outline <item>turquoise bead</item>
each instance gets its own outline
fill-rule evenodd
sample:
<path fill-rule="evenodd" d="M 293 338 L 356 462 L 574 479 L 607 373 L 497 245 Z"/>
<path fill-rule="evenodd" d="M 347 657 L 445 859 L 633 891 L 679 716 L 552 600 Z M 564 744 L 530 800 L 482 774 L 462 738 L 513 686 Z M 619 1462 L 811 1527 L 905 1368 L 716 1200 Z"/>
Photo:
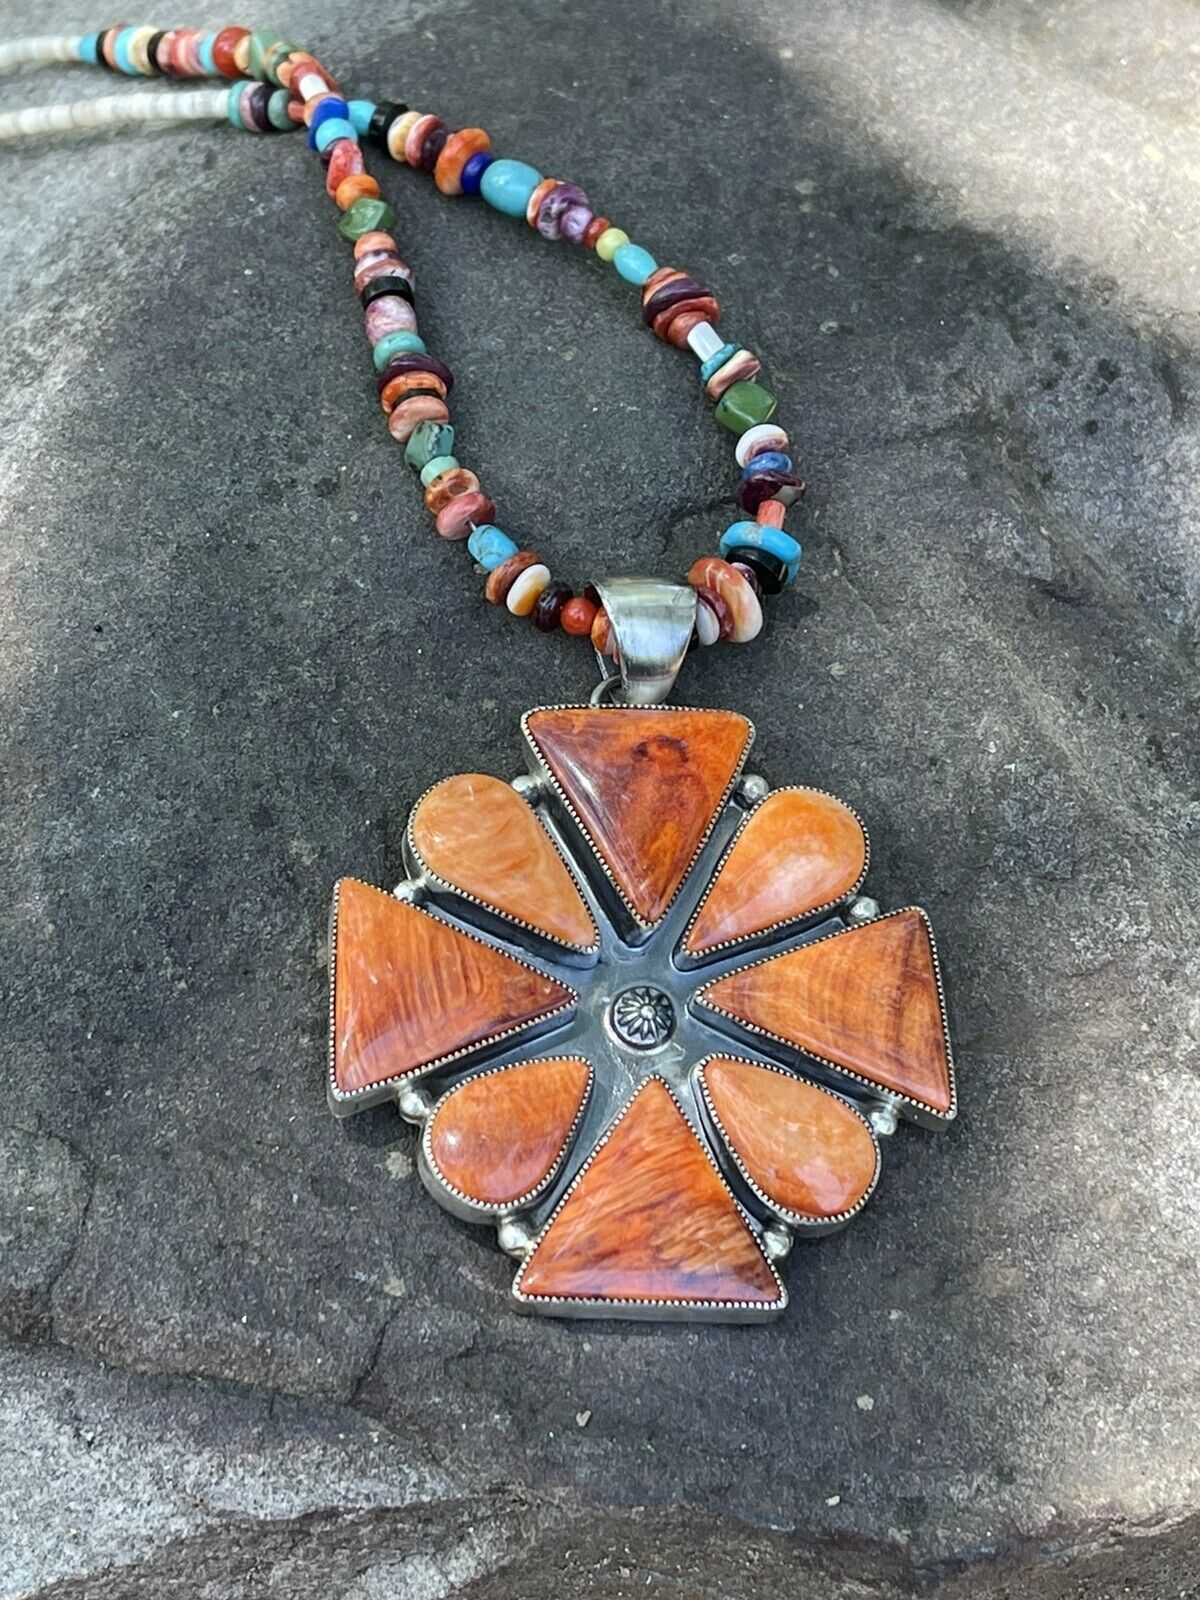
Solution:
<path fill-rule="evenodd" d="M 113 45 L 113 54 L 117 68 L 122 72 L 128 75 L 136 75 L 137 70 L 133 65 L 129 52 L 129 46 L 137 29 L 133 28 L 126 28 L 119 33 Z"/>
<path fill-rule="evenodd" d="M 802 546 L 782 529 L 754 521 L 743 520 L 733 523 L 722 535 L 719 542 L 719 553 L 726 558 L 737 548 L 760 549 L 775 557 L 785 566 L 787 583 L 793 582 L 798 574 L 802 555 Z"/>
<path fill-rule="evenodd" d="M 287 131 L 295 126 L 287 109 L 291 99 L 290 89 L 278 88 L 273 91 L 268 102 L 268 118 L 273 128 L 279 131 Z"/>
<path fill-rule="evenodd" d="M 524 217 L 529 200 L 538 184 L 542 182 L 542 175 L 533 167 L 515 160 L 497 159 L 488 166 L 481 181 L 480 192 L 486 202 L 502 213 L 515 217 Z"/>
<path fill-rule="evenodd" d="M 456 468 L 460 464 L 453 455 L 443 454 L 432 457 L 420 470 L 420 480 L 423 487 L 428 487 L 431 482 L 443 472 Z"/>
<path fill-rule="evenodd" d="M 405 459 L 414 470 L 421 471 L 431 460 L 452 454 L 454 441 L 454 429 L 450 424 L 426 419 L 417 425 L 408 439 L 405 450 Z"/>
<path fill-rule="evenodd" d="M 376 108 L 375 103 L 363 100 L 349 101 L 348 108 L 349 119 L 356 133 L 361 137 L 367 133 L 371 118 Z"/>
<path fill-rule="evenodd" d="M 393 356 L 401 354 L 423 354 L 428 352 L 424 340 L 418 334 L 407 331 L 396 331 L 384 335 L 373 347 L 373 364 L 377 372 L 382 372 Z"/>
<path fill-rule="evenodd" d="M 315 147 L 318 152 L 322 152 L 338 139 L 350 139 L 357 144 L 357 135 L 352 125 L 347 119 L 340 117 L 329 117 L 318 126 L 315 136 Z"/>
<path fill-rule="evenodd" d="M 200 63 L 204 70 L 204 75 L 210 77 L 219 77 L 220 75 L 216 66 L 213 50 L 216 36 L 214 32 L 204 36 L 199 45 L 197 52 Z"/>
<path fill-rule="evenodd" d="M 244 82 L 240 81 L 230 85 L 227 100 L 227 114 L 229 122 L 236 128 L 243 129 L 244 125 L 240 113 L 239 104 L 242 91 L 245 86 Z"/>
<path fill-rule="evenodd" d="M 78 43 L 78 53 L 81 60 L 89 64 L 98 65 L 99 59 L 98 45 L 99 41 L 99 33 L 90 33 L 82 37 Z"/>
<path fill-rule="evenodd" d="M 468 538 L 468 550 L 477 563 L 490 572 L 518 553 L 518 548 L 514 541 L 500 529 L 490 524 L 482 524 L 474 528 Z"/>
<path fill-rule="evenodd" d="M 641 286 L 658 268 L 658 264 L 648 251 L 635 244 L 629 243 L 620 246 L 613 255 L 612 263 L 621 277 L 634 285 Z"/>
<path fill-rule="evenodd" d="M 706 385 L 715 372 L 737 353 L 737 347 L 732 344 L 725 344 L 714 355 L 703 362 L 700 369 L 700 380 L 702 385 Z"/>

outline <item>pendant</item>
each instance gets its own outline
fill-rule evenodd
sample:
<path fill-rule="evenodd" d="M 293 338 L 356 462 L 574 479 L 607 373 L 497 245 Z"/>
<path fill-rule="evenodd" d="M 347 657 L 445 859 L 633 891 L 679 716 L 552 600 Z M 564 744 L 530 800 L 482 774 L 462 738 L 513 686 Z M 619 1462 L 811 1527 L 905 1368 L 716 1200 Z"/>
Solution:
<path fill-rule="evenodd" d="M 511 1296 L 518 1310 L 557 1317 L 669 1318 L 753 1322 L 779 1315 L 788 1300 L 778 1266 L 796 1237 L 826 1234 L 859 1215 L 880 1179 L 881 1141 L 902 1119 L 935 1129 L 955 1117 L 956 1099 L 940 975 L 929 919 L 915 906 L 884 914 L 860 893 L 868 862 L 868 836 L 854 811 L 831 795 L 805 786 L 772 789 L 744 769 L 755 731 L 737 712 L 637 703 L 674 679 L 662 651 L 636 646 L 626 610 L 645 620 L 646 595 L 624 607 L 609 584 L 602 588 L 621 650 L 623 704 L 556 705 L 529 711 L 521 722 L 528 773 L 510 783 L 477 773 L 447 778 L 427 791 L 411 813 L 405 848 L 408 877 L 390 893 L 344 878 L 335 891 L 330 941 L 332 982 L 328 1099 L 339 1116 L 391 1099 L 420 1130 L 419 1173 L 430 1194 L 454 1215 L 496 1227 L 501 1247 L 519 1261 Z M 648 601 L 675 607 L 673 626 L 651 635 L 672 644 L 684 624 L 680 603 L 656 585 Z"/>

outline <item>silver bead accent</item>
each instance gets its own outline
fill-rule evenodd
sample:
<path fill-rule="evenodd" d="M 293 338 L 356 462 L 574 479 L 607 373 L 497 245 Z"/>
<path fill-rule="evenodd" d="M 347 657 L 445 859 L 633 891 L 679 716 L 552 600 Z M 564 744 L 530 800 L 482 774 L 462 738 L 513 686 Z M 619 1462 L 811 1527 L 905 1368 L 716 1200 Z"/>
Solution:
<path fill-rule="evenodd" d="M 417 879 L 403 879 L 392 891 L 393 897 L 405 903 L 414 904 L 420 904 L 424 897 L 424 885 Z"/>
<path fill-rule="evenodd" d="M 749 804 L 754 805 L 764 799 L 769 792 L 769 783 L 761 774 L 747 773 L 741 778 L 739 787 L 741 798 Z"/>
<path fill-rule="evenodd" d="M 498 1224 L 497 1237 L 500 1248 L 508 1255 L 517 1259 L 523 1259 L 530 1253 L 533 1243 L 533 1234 L 524 1222 L 516 1218 L 506 1218 Z"/>
<path fill-rule="evenodd" d="M 865 922 L 876 918 L 879 914 L 880 908 L 877 901 L 868 896 L 857 896 L 847 908 L 846 916 L 853 922 Z"/>
<path fill-rule="evenodd" d="M 400 1089 L 397 1095 L 397 1102 L 400 1114 L 405 1121 L 420 1126 L 428 1118 L 432 1104 L 431 1097 L 426 1090 L 416 1085 L 410 1085 Z"/>
<path fill-rule="evenodd" d="M 898 1125 L 898 1102 L 892 1098 L 877 1103 L 868 1110 L 868 1120 L 878 1137 L 887 1137 L 895 1133 Z"/>
<path fill-rule="evenodd" d="M 512 780 L 511 785 L 512 789 L 529 804 L 533 805 L 541 798 L 544 788 L 544 780 L 540 777 L 528 774 L 522 774 Z"/>
<path fill-rule="evenodd" d="M 768 1259 L 773 1262 L 781 1261 L 789 1254 L 793 1243 L 793 1236 L 789 1228 L 780 1221 L 770 1221 L 764 1228 L 762 1234 L 762 1244 Z"/>

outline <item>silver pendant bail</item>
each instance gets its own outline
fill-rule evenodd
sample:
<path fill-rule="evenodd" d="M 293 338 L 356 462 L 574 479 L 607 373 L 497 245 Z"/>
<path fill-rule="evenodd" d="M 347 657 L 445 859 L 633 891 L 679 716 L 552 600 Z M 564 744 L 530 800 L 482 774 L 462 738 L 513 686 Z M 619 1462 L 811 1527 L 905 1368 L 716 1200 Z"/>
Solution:
<path fill-rule="evenodd" d="M 696 594 L 690 586 L 647 577 L 617 577 L 592 583 L 607 615 L 617 649 L 616 673 L 611 672 L 613 663 L 596 652 L 603 680 L 592 696 L 593 703 L 600 704 L 610 695 L 629 705 L 658 705 L 669 696 L 689 646 L 695 622 Z"/>

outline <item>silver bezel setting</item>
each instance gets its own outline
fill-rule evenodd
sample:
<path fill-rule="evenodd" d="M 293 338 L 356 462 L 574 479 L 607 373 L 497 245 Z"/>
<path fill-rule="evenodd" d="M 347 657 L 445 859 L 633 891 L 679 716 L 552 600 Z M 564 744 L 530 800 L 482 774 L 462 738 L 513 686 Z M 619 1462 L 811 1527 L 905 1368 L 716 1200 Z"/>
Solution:
<path fill-rule="evenodd" d="M 870 838 L 864 822 L 855 810 L 836 795 L 815 786 L 787 785 L 767 792 L 753 804 L 727 845 L 680 939 L 677 958 L 681 966 L 698 969 L 723 955 L 738 951 L 762 948 L 790 930 L 814 924 L 854 898 L 865 880 L 870 864 Z M 762 929 L 708 946 L 701 952 L 687 950 L 687 940 L 710 897 L 733 851 L 762 807 L 776 795 L 789 793 L 818 795 L 839 805 L 852 816 L 862 835 L 864 852 L 863 866 L 854 884 L 843 894 L 803 912 L 779 920 Z"/>
<path fill-rule="evenodd" d="M 356 1090 L 340 1090 L 336 1080 L 337 955 L 338 915 L 341 885 L 349 880 L 408 907 L 415 914 L 430 917 L 485 948 L 495 948 L 468 925 L 450 919 L 360 879 L 344 875 L 335 886 L 331 915 L 329 946 L 331 971 L 327 1081 L 327 1098 L 334 1115 L 344 1116 L 394 1098 L 398 1089 L 468 1058 L 476 1062 L 499 1051 L 516 1036 L 528 1042 L 553 1028 L 578 1004 L 578 992 L 555 974 L 550 974 L 509 948 L 503 952 L 518 964 L 568 989 L 572 998 L 533 1021 L 499 1030 L 480 1041 L 445 1054 L 419 1066 Z"/>
<path fill-rule="evenodd" d="M 868 1118 L 849 1099 L 820 1083 L 787 1070 L 776 1063 L 728 1052 L 714 1052 L 698 1063 L 694 1069 L 701 1105 L 712 1128 L 719 1138 L 719 1147 L 734 1167 L 742 1182 L 767 1213 L 782 1220 L 799 1235 L 814 1238 L 838 1231 L 862 1211 L 873 1195 L 882 1170 L 882 1155 L 879 1139 Z M 724 1126 L 712 1098 L 707 1079 L 708 1068 L 715 1060 L 733 1060 L 770 1072 L 813 1089 L 840 1103 L 862 1123 L 871 1140 L 875 1155 L 874 1171 L 869 1185 L 855 1205 L 833 1216 L 819 1217 L 793 1211 L 783 1206 L 764 1191 L 750 1173 Z"/>
<path fill-rule="evenodd" d="M 638 1299 L 628 1298 L 590 1299 L 582 1297 L 542 1296 L 526 1294 L 520 1284 L 543 1239 L 593 1164 L 631 1110 L 639 1094 L 652 1082 L 661 1083 L 686 1123 L 691 1124 L 670 1085 L 659 1073 L 650 1074 L 623 1106 L 572 1179 L 538 1233 L 529 1252 L 514 1277 L 510 1293 L 515 1304 L 524 1310 L 542 1310 L 563 1318 L 613 1318 L 623 1320 L 682 1320 L 755 1323 L 774 1320 L 787 1308 L 788 1294 L 780 1275 L 764 1249 L 754 1219 L 735 1195 L 705 1139 L 697 1138 L 698 1145 L 742 1219 L 778 1290 L 777 1300 L 766 1304 L 741 1300 L 696 1301 L 666 1298 Z"/>
<path fill-rule="evenodd" d="M 549 786 L 585 848 L 588 857 L 599 870 L 606 887 L 640 935 L 644 936 L 662 924 L 676 902 L 736 790 L 756 734 L 753 723 L 740 713 L 726 712 L 745 722 L 746 737 L 735 768 L 704 832 L 700 838 L 676 889 L 659 917 L 649 922 L 639 914 L 621 887 L 611 867 L 555 776 L 529 725 L 530 717 L 541 713 L 584 710 L 605 715 L 622 715 L 631 712 L 667 716 L 695 712 L 698 708 L 662 704 L 631 707 L 616 705 L 592 706 L 568 703 L 534 708 L 521 717 L 521 730 L 532 765 L 531 770 Z"/>
<path fill-rule="evenodd" d="M 853 1082 L 874 1099 L 893 1104 L 906 1119 L 928 1127 L 940 1127 L 952 1121 L 957 1113 L 956 1081 L 939 959 L 930 919 L 921 907 L 910 905 L 826 933 L 810 942 L 816 944 L 853 934 L 873 925 L 914 913 L 922 919 L 929 940 L 943 1042 L 945 1048 L 950 1099 L 949 1108 L 944 1112 L 927 1103 L 874 1081 L 853 1069 L 797 1045 L 793 1042 L 758 1025 L 746 1022 L 707 1000 L 705 996 L 717 979 L 711 979 L 694 993 L 692 1002 L 697 1009 L 722 1020 L 718 1026 L 736 1040 L 748 1035 L 751 1040 L 764 1039 L 783 1053 L 789 1065 L 809 1063 L 833 1075 L 835 1082 Z M 766 964 L 787 952 L 775 951 L 736 969 L 746 971 Z"/>
<path fill-rule="evenodd" d="M 445 784 L 454 780 L 453 776 L 430 785 L 411 808 L 404 836 L 407 861 L 420 882 L 428 889 L 456 901 L 463 901 L 485 914 L 520 930 L 534 940 L 544 942 L 557 952 L 566 951 L 590 964 L 599 950 L 599 929 L 583 894 L 573 866 L 553 836 L 542 825 L 534 807 L 524 795 L 517 796 L 533 814 L 533 819 L 558 857 L 580 895 L 592 923 L 593 939 L 586 947 L 558 938 L 542 928 L 510 913 L 455 884 L 437 873 L 422 855 L 416 843 L 414 829 L 417 814 L 424 801 Z"/>
<path fill-rule="evenodd" d="M 595 1069 L 586 1058 L 575 1052 L 563 1056 L 551 1055 L 536 1056 L 506 1063 L 468 1076 L 441 1095 L 423 1124 L 419 1156 L 419 1173 L 428 1191 L 446 1209 L 468 1221 L 484 1221 L 507 1218 L 535 1203 L 556 1181 L 572 1150 L 590 1100 L 595 1082 Z M 555 1160 L 539 1182 L 528 1191 L 505 1202 L 492 1204 L 480 1202 L 451 1183 L 438 1166 L 432 1150 L 433 1131 L 438 1115 L 459 1090 L 481 1080 L 553 1060 L 571 1060 L 579 1062 L 586 1070 L 587 1082 L 576 1114 Z"/>

